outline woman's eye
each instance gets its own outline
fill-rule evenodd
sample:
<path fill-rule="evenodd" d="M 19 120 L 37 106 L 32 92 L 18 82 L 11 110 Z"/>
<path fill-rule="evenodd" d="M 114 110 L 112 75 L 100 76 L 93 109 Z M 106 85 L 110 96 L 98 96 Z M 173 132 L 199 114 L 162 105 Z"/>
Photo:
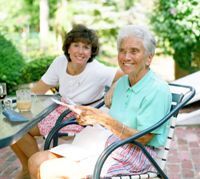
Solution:
<path fill-rule="evenodd" d="M 126 52 L 125 50 L 121 49 L 118 51 L 123 54 L 127 53 Z"/>
<path fill-rule="evenodd" d="M 85 49 L 91 49 L 91 47 L 89 46 L 84 46 Z"/>
<path fill-rule="evenodd" d="M 135 50 L 133 51 L 129 52 L 132 54 L 134 54 L 138 52 Z"/>
<path fill-rule="evenodd" d="M 91 48 L 89 47 L 84 48 L 87 50 L 91 50 Z"/>

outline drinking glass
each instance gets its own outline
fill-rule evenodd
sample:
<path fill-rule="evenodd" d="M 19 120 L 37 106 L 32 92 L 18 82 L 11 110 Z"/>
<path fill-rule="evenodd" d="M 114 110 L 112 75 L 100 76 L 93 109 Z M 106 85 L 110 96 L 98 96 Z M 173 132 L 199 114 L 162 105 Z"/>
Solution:
<path fill-rule="evenodd" d="M 1 101 L 6 97 L 7 93 L 6 87 L 6 83 L 0 83 L 0 99 Z"/>
<path fill-rule="evenodd" d="M 3 108 L 3 101 L 7 94 L 6 85 L 6 83 L 0 83 L 0 112 L 2 112 Z"/>
<path fill-rule="evenodd" d="M 6 98 L 6 100 L 5 98 L 3 102 L 4 108 L 10 109 L 13 109 L 13 102 L 11 98 Z"/>
<path fill-rule="evenodd" d="M 30 111 L 32 103 L 31 94 L 31 93 L 30 89 L 26 88 L 22 89 L 18 89 L 16 92 L 17 103 L 17 107 L 19 111 Z"/>

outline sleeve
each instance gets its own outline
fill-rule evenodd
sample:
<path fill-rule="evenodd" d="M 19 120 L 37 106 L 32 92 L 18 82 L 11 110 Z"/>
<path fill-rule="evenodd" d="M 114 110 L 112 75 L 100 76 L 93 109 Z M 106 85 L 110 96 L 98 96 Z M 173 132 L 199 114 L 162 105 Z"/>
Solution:
<path fill-rule="evenodd" d="M 42 79 L 41 77 L 42 81 L 49 85 L 56 86 L 58 84 L 59 80 L 58 71 L 57 69 L 59 69 L 58 58 L 56 58 L 49 67 L 48 69 L 42 77 Z"/>
<path fill-rule="evenodd" d="M 163 118 L 170 110 L 172 97 L 171 98 L 171 93 L 165 90 L 156 90 L 149 95 L 145 97 L 142 103 L 140 110 L 138 111 L 137 120 L 137 130 L 141 131 L 153 125 Z M 159 128 L 153 131 L 152 133 L 157 134 L 161 134 L 163 133 L 165 129 L 165 125 L 164 125 Z"/>

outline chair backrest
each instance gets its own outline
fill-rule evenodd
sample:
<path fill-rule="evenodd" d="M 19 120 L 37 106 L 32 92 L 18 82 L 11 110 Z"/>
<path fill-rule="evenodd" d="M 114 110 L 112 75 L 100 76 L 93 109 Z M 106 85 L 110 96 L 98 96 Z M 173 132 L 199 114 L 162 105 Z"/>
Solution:
<path fill-rule="evenodd" d="M 169 132 L 167 137 L 166 142 L 163 148 L 158 151 L 158 159 L 156 160 L 161 169 L 163 170 L 166 164 L 167 157 L 169 152 L 170 148 L 174 133 L 178 111 L 170 118 L 169 125 L 170 125 L 169 128 Z M 172 99 L 171 110 L 172 110 L 180 103 L 184 96 L 185 95 L 181 94 L 172 93 Z"/>

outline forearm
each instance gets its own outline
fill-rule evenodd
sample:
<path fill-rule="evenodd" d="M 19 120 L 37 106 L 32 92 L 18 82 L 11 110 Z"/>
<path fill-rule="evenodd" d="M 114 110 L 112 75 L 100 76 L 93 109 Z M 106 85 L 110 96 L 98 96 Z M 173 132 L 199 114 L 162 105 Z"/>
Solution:
<path fill-rule="evenodd" d="M 130 137 L 139 132 L 138 130 L 131 128 L 127 126 L 115 119 L 110 116 L 110 115 L 99 110 L 88 106 L 80 106 L 76 108 L 78 108 L 82 111 L 80 115 L 80 116 L 77 117 L 77 120 L 80 125 L 90 125 L 97 124 L 97 123 L 103 126 L 108 129 L 114 134 L 120 138 L 123 139 Z M 153 136 L 152 134 L 148 134 L 144 136 L 137 140 L 138 141 L 144 144 L 148 143 L 152 138 Z"/>
<path fill-rule="evenodd" d="M 123 139 L 130 137 L 134 135 L 139 132 L 138 130 L 131 128 L 123 124 L 109 116 L 107 116 L 106 119 L 102 120 L 101 125 L 102 125 L 106 128 L 108 129 L 114 134 L 120 138 Z M 137 141 L 142 143 L 144 144 L 148 143 L 152 138 L 153 136 L 152 134 L 148 134 L 144 136 L 137 140 Z"/>
<path fill-rule="evenodd" d="M 101 125 L 102 125 L 106 128 L 110 130 L 112 133 L 116 135 L 122 139 L 124 139 L 133 135 L 137 133 L 138 131 L 134 129 L 130 128 L 116 120 L 109 116 L 110 117 L 105 118 L 107 119 L 102 120 Z"/>
<path fill-rule="evenodd" d="M 37 82 L 33 87 L 32 89 L 31 87 L 31 91 L 36 94 L 44 94 L 52 87 L 54 87 L 46 84 L 41 80 Z"/>

